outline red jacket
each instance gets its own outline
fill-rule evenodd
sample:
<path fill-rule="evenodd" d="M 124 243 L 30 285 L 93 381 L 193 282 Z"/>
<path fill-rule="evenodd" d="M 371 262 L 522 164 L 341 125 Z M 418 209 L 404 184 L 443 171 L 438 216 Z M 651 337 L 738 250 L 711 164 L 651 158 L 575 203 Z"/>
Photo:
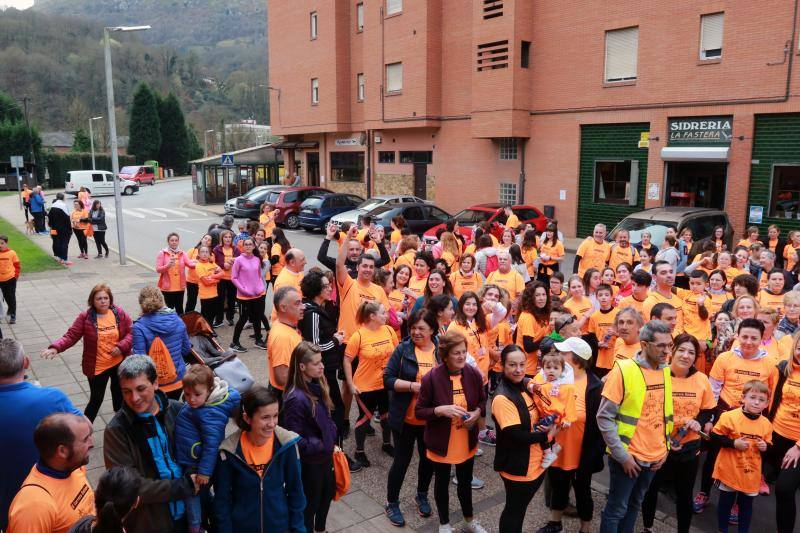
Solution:
<path fill-rule="evenodd" d="M 95 372 L 97 349 L 97 312 L 91 307 L 80 314 L 62 338 L 52 343 L 49 347 L 60 353 L 75 345 L 83 337 L 82 372 L 88 377 L 94 377 Z M 124 356 L 128 356 L 132 348 L 132 320 L 121 308 L 113 306 L 109 309 L 116 316 L 120 341 L 116 344 Z"/>
<path fill-rule="evenodd" d="M 171 281 L 169 273 L 169 262 L 171 255 L 169 250 L 166 248 L 159 252 L 156 261 L 156 271 L 159 275 L 158 286 L 161 291 L 170 292 L 184 291 L 186 288 L 186 281 L 185 268 L 195 268 L 196 263 L 182 250 L 178 252 L 178 257 L 176 261 L 178 265 L 180 277 L 180 287 L 171 287 Z"/>

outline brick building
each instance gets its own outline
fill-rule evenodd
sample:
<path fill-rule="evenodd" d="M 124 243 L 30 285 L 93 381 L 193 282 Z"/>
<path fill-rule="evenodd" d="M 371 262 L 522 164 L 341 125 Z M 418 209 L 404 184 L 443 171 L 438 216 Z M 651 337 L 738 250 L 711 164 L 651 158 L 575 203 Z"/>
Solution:
<path fill-rule="evenodd" d="M 598 220 L 612 225 L 629 212 L 660 205 L 692 205 L 725 208 L 739 234 L 761 207 L 763 225 L 775 222 L 787 229 L 800 229 L 800 90 L 797 0 L 667 2 L 516 0 L 297 0 L 269 2 L 269 76 L 273 132 L 285 136 L 284 149 L 300 151 L 301 172 L 307 182 L 363 195 L 402 192 L 425 196 L 452 213 L 476 202 L 517 200 L 539 206 L 552 205 L 564 235 L 586 235 Z"/>

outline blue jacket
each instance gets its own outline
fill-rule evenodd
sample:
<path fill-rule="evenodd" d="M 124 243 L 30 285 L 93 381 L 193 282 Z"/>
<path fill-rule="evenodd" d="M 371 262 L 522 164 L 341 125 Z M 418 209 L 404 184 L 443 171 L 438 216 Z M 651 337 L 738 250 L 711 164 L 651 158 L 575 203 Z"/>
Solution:
<path fill-rule="evenodd" d="M 334 448 L 336 444 L 337 431 L 330 412 L 319 400 L 312 416 L 312 399 L 304 392 L 293 387 L 285 395 L 283 401 L 283 424 L 285 428 L 300 435 L 301 439 L 298 444 L 301 458 L 304 463 L 319 464 L 324 464 L 331 461 Z M 318 382 L 312 382 L 308 384 L 310 390 L 317 398 L 321 398 L 321 389 Z"/>
<path fill-rule="evenodd" d="M 175 311 L 164 307 L 160 311 L 142 316 L 133 323 L 133 354 L 147 354 L 151 344 L 156 336 L 160 337 L 166 346 L 174 362 L 177 373 L 177 380 L 182 380 L 186 369 L 184 357 L 190 353 L 191 345 L 185 325 Z"/>
<path fill-rule="evenodd" d="M 394 386 L 397 379 L 416 382 L 419 367 L 416 356 L 415 347 L 410 338 L 406 338 L 397 346 L 385 368 L 383 378 L 384 386 L 389 392 L 389 423 L 391 430 L 402 431 L 406 413 L 413 397 L 413 392 L 396 392 Z M 434 355 L 437 363 L 441 362 L 438 353 L 438 339 L 434 337 L 433 341 L 436 348 Z"/>
<path fill-rule="evenodd" d="M 306 501 L 301 478 L 301 468 L 297 446 L 300 436 L 277 425 L 275 432 L 273 456 L 262 477 L 244 460 L 240 443 L 242 432 L 237 431 L 225 440 L 221 446 L 213 480 L 214 494 L 214 511 L 219 533 L 245 532 L 252 533 L 266 533 L 290 531 L 296 533 L 305 533 L 304 516 Z"/>
<path fill-rule="evenodd" d="M 29 200 L 30 204 L 30 212 L 43 212 L 44 210 L 45 200 L 41 195 L 36 193 L 32 193 Z"/>
<path fill-rule="evenodd" d="M 230 417 L 234 415 L 240 404 L 241 396 L 237 390 L 229 387 L 225 381 L 215 376 L 215 386 L 205 404 L 201 407 L 195 409 L 184 403 L 177 417 L 175 432 L 175 443 L 177 460 L 181 466 L 190 468 L 200 474 L 210 477 L 213 473 L 220 445 L 224 439 L 226 426 Z"/>

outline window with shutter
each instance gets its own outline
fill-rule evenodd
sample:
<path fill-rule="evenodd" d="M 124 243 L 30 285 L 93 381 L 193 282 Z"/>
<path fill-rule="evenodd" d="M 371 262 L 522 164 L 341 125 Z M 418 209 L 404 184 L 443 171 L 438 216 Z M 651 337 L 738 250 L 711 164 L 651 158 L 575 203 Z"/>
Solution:
<path fill-rule="evenodd" d="M 386 65 L 386 92 L 397 92 L 402 90 L 403 86 L 403 75 L 402 62 L 397 62 Z"/>
<path fill-rule="evenodd" d="M 365 78 L 363 73 L 359 73 L 357 76 L 357 97 L 358 101 L 363 101 L 365 97 Z"/>
<path fill-rule="evenodd" d="M 606 31 L 605 82 L 613 82 L 637 80 L 638 27 Z"/>
<path fill-rule="evenodd" d="M 313 78 L 311 81 L 311 104 L 319 104 L 319 83 L 317 78 Z"/>
<path fill-rule="evenodd" d="M 391 15 L 402 12 L 403 4 L 402 0 L 386 0 L 386 16 Z"/>
<path fill-rule="evenodd" d="M 310 12 L 310 37 L 312 40 L 318 38 L 318 17 L 316 12 Z"/>
<path fill-rule="evenodd" d="M 722 54 L 723 33 L 724 19 L 724 13 L 719 13 L 709 14 L 701 16 L 700 54 L 700 59 L 716 59 L 721 58 Z"/>
<path fill-rule="evenodd" d="M 357 31 L 362 31 L 364 27 L 364 3 L 358 3 L 356 7 L 357 19 Z"/>

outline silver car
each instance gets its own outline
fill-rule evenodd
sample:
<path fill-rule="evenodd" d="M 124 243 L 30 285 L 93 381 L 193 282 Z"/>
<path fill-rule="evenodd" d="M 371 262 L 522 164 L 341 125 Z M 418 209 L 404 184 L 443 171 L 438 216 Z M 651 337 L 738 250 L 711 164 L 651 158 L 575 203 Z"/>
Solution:
<path fill-rule="evenodd" d="M 331 218 L 331 222 L 340 226 L 346 222 L 357 224 L 360 217 L 378 207 L 389 204 L 410 203 L 428 203 L 427 201 L 412 195 L 380 195 L 369 198 L 355 208 L 355 209 L 338 214 Z"/>

